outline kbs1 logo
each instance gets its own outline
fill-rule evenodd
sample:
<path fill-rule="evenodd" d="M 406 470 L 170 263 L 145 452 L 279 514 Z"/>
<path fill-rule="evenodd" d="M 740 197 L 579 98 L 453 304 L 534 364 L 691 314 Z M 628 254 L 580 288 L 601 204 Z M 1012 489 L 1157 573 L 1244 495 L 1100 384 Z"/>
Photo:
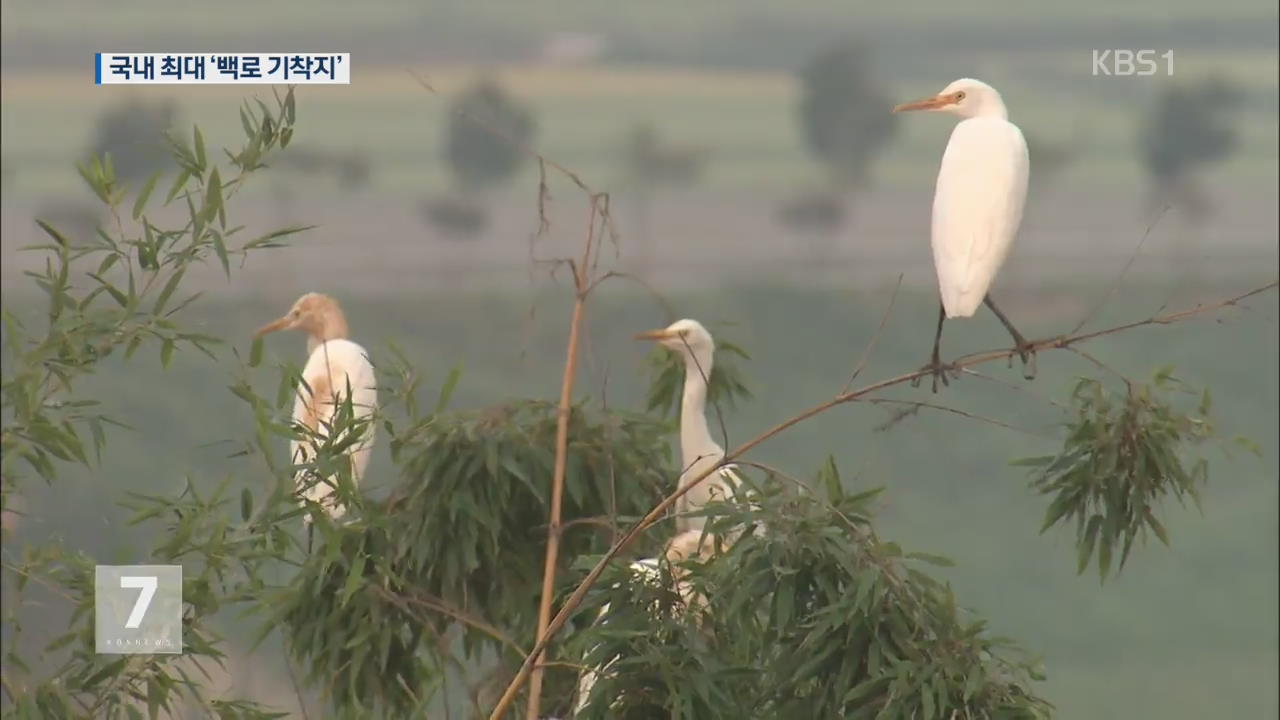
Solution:
<path fill-rule="evenodd" d="M 1153 49 L 1132 50 L 1128 49 L 1094 49 L 1092 53 L 1092 76 L 1150 76 L 1158 74 L 1163 69 L 1165 75 L 1172 76 L 1174 72 L 1173 49 L 1161 53 Z"/>

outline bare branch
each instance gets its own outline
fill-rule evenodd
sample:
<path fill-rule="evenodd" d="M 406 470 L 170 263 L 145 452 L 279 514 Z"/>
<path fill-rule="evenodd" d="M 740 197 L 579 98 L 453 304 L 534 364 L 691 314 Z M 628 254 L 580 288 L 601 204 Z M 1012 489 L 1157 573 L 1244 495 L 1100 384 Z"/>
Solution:
<path fill-rule="evenodd" d="M 974 377 L 1006 387 L 1032 396 L 1060 410 L 1065 411 L 1067 410 L 1066 406 L 1042 394 L 1035 392 L 1027 386 L 998 378 L 970 368 L 963 368 L 958 371 L 962 374 Z"/>
<path fill-rule="evenodd" d="M 847 392 L 861 372 L 865 369 L 874 348 L 886 325 L 892 311 L 896 297 L 901 286 L 904 275 L 900 273 L 896 282 L 888 304 L 883 314 L 877 329 L 870 339 L 849 379 L 841 392 Z"/>
<path fill-rule="evenodd" d="M 578 174 L 515 139 L 492 124 L 465 112 L 458 112 L 464 117 L 482 127 L 493 136 L 500 138 L 519 151 L 532 158 L 536 159 L 539 163 L 555 170 L 565 177 L 581 190 L 591 196 L 596 196 L 596 191 L 583 181 Z M 435 96 L 441 95 L 428 81 L 413 69 L 408 69 L 409 73 L 419 85 Z"/>
<path fill-rule="evenodd" d="M 1170 208 L 1169 204 L 1165 205 L 1147 227 L 1129 259 L 1122 268 L 1112 285 L 1100 300 L 1098 304 L 1071 330 L 1071 334 L 1077 333 L 1097 315 L 1110 301 L 1119 288 L 1129 270 L 1140 254 L 1143 246 L 1153 230 Z"/>
<path fill-rule="evenodd" d="M 405 609 L 407 605 L 418 605 L 451 618 L 482 632 L 522 655 L 527 655 L 526 651 L 511 638 L 494 626 L 460 609 L 455 608 L 438 598 L 417 592 L 407 595 L 401 595 L 375 584 L 372 588 L 385 599 Z"/>
<path fill-rule="evenodd" d="M 873 393 L 928 376 L 932 370 L 921 369 L 891 377 L 852 391 L 845 392 L 810 408 L 776 425 L 729 452 L 721 463 L 704 471 L 697 477 L 680 487 L 652 509 L 603 555 L 564 603 L 521 666 L 491 713 L 490 720 L 500 720 L 512 703 L 520 688 L 535 670 L 539 656 L 554 635 L 559 632 L 613 559 L 639 535 L 666 513 L 681 497 L 725 465 L 777 435 L 794 426 L 839 405 L 855 401 Z M 1167 325 L 1236 305 L 1246 299 L 1276 288 L 1279 282 L 1273 281 L 1265 285 L 1224 300 L 1168 314 L 1159 315 L 1093 332 L 1069 335 L 1033 342 L 1023 351 L 1040 352 L 1066 348 L 1082 342 L 1150 325 Z M 1017 347 L 971 355 L 952 363 L 952 368 L 959 369 L 1010 358 L 1021 352 Z"/>
<path fill-rule="evenodd" d="M 876 427 L 875 431 L 883 431 L 888 429 L 905 417 L 915 414 L 921 409 L 931 409 L 953 414 L 1033 436 L 1045 437 L 1045 433 L 1039 433 L 1012 425 L 996 419 L 969 412 L 958 408 L 929 402 L 884 398 L 866 398 L 858 401 L 877 406 L 884 405 L 896 405 L 908 407 L 906 412 L 897 415 L 888 422 Z"/>

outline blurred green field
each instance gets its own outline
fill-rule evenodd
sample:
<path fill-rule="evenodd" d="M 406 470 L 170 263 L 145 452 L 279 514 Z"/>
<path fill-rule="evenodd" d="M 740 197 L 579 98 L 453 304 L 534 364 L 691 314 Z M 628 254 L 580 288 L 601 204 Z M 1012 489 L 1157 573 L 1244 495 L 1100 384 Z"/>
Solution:
<path fill-rule="evenodd" d="M 1157 364 L 1174 363 L 1187 381 L 1212 388 L 1222 433 L 1247 435 L 1262 444 L 1262 458 L 1240 453 L 1231 461 L 1210 450 L 1211 476 L 1203 514 L 1170 506 L 1167 521 L 1173 545 L 1137 548 L 1125 573 L 1102 588 L 1093 574 L 1077 577 L 1069 532 L 1037 534 L 1044 505 L 1027 491 L 1025 476 L 1008 460 L 1053 451 L 1058 413 L 1047 399 L 1062 401 L 1073 377 L 1099 370 L 1066 352 L 1041 356 L 1038 379 L 1028 384 L 1000 363 L 983 371 L 1002 382 L 965 378 L 933 400 L 1008 423 L 1017 431 L 938 412 L 910 418 L 888 433 L 875 431 L 889 412 L 870 406 L 841 407 L 761 446 L 753 458 L 807 476 L 832 452 L 851 487 L 887 486 L 881 531 L 909 548 L 943 552 L 959 563 L 948 574 L 961 601 L 993 619 L 993 626 L 1044 656 L 1050 678 L 1046 690 L 1064 718 L 1275 718 L 1277 711 L 1277 520 L 1277 336 L 1272 293 L 1249 303 L 1254 309 L 1175 326 L 1148 328 L 1089 344 L 1088 351 L 1119 371 L 1145 377 Z M 259 482 L 250 463 L 228 457 L 252 431 L 249 410 L 225 389 L 240 368 L 227 348 L 216 362 L 194 353 L 179 354 L 167 372 L 149 355 L 126 367 L 112 361 L 83 390 L 103 400 L 138 431 L 114 433 L 102 472 L 75 475 L 33 508 L 38 521 L 24 529 L 27 538 L 60 535 L 108 560 L 131 561 L 145 542 L 145 532 L 122 530 L 122 514 L 106 504 L 127 489 L 177 491 L 186 472 L 207 488 L 228 472 L 255 489 Z M 452 404 L 465 409 L 520 396 L 551 398 L 557 395 L 568 302 L 563 291 L 438 293 L 407 286 L 398 295 L 376 299 L 341 294 L 357 339 L 384 361 L 392 340 L 425 372 L 423 399 L 429 406 L 449 368 L 462 363 L 465 372 Z M 731 444 L 838 391 L 880 320 L 888 290 L 849 292 L 749 284 L 670 297 L 677 314 L 695 316 L 752 352 L 746 368 L 756 398 L 726 418 Z M 613 407 L 640 409 L 644 346 L 629 339 L 633 332 L 668 322 L 654 301 L 620 286 L 594 294 L 579 389 Z M 934 297 L 904 291 L 863 375 L 867 382 L 918 366 L 926 354 Z M 245 357 L 250 329 L 279 314 L 289 299 L 266 298 L 261 289 L 234 286 L 206 298 L 188 319 L 207 332 L 226 337 Z M 1047 286 L 1001 301 L 1033 337 L 1067 330 L 1079 318 L 1054 315 L 1052 299 L 1067 295 L 1101 296 L 1101 285 Z M 1123 286 L 1096 325 L 1147 315 L 1175 291 L 1165 283 Z M 1005 340 L 996 321 L 984 316 L 949 325 L 945 348 L 949 356 L 999 345 Z M 1219 297 L 1269 279 L 1261 269 L 1218 286 L 1178 288 L 1173 308 Z M 274 389 L 272 362 L 302 358 L 301 337 L 271 339 L 265 367 L 250 372 L 262 391 Z M 385 491 L 394 471 L 385 444 L 378 447 L 368 473 L 373 494 Z M 28 316 L 40 311 L 36 297 L 7 286 L 3 304 Z M 894 397 L 927 398 L 923 389 L 895 391 Z"/>
<path fill-rule="evenodd" d="M 666 142 L 710 153 L 700 191 L 737 191 L 770 203 L 822 178 L 798 132 L 793 68 L 838 33 L 862 34 L 877 42 L 878 70 L 896 98 L 918 98 L 960 75 L 980 76 L 1000 89 L 1029 138 L 1078 144 L 1080 155 L 1059 179 L 1063 185 L 1135 198 L 1145 179 L 1136 143 L 1143 114 L 1168 78 L 1091 78 L 1088 48 L 1157 26 L 1177 41 L 1177 80 L 1225 75 L 1247 91 L 1237 152 L 1204 179 L 1216 194 L 1276 192 L 1280 148 L 1276 48 L 1248 32 L 1275 23 L 1276 7 L 1252 0 L 1058 4 L 899 2 L 870 7 L 829 0 L 611 3 L 565 0 L 543 3 L 392 0 L 358 6 L 334 0 L 184 4 L 145 0 L 110 5 L 87 0 L 5 0 L 0 6 L 5 65 L 0 81 L 0 154 L 6 210 L 23 217 L 51 196 L 87 196 L 71 165 L 86 149 L 103 108 L 131 96 L 178 100 L 178 128 L 199 121 L 211 148 L 239 143 L 238 100 L 271 92 L 263 87 L 93 87 L 92 52 L 125 48 L 274 50 L 298 47 L 354 52 L 353 84 L 299 89 L 296 149 L 365 153 L 372 165 L 370 194 L 414 203 L 451 183 L 441 153 L 447 98 L 487 69 L 535 109 L 538 149 L 602 189 L 625 191 L 620 144 L 637 122 L 653 122 Z M 1070 533 L 1037 534 L 1044 506 L 1009 459 L 1053 452 L 1059 403 L 1074 377 L 1100 371 L 1068 354 L 1045 354 L 1032 384 L 1001 364 L 983 370 L 1000 382 L 966 377 L 936 400 L 1016 426 L 1015 430 L 941 413 L 920 415 L 879 433 L 889 411 L 865 405 L 839 408 L 764 445 L 752 458 L 808 476 L 833 452 L 851 487 L 887 486 L 880 530 L 910 549 L 946 553 L 958 562 L 947 574 L 960 599 L 1046 661 L 1049 695 L 1065 719 L 1280 718 L 1280 574 L 1276 561 L 1280 538 L 1278 341 L 1274 292 L 1220 318 L 1142 330 L 1089 344 L 1090 352 L 1121 372 L 1144 376 L 1167 361 L 1190 383 L 1211 387 L 1223 435 L 1244 434 L 1262 445 L 1262 458 L 1213 452 L 1204 514 L 1171 506 L 1166 522 L 1174 545 L 1137 548 L 1124 574 L 1100 588 L 1095 575 L 1077 577 Z M 188 474 L 207 488 L 228 474 L 257 491 L 262 481 L 251 461 L 230 457 L 252 433 L 250 412 L 226 387 L 247 371 L 263 392 L 275 387 L 270 363 L 303 357 L 302 338 L 271 338 L 265 367 L 249 372 L 226 347 L 215 360 L 180 352 L 166 371 L 152 355 L 125 366 L 115 357 L 82 388 L 137 429 L 114 433 L 101 470 L 70 473 L 54 490 L 40 488 L 18 541 L 61 537 L 108 562 L 136 562 L 151 528 L 127 528 L 116 502 L 125 491 L 178 492 Z M 446 293 L 431 289 L 431 276 L 382 280 L 377 295 L 358 295 L 336 254 L 322 283 L 344 302 L 357 339 L 384 362 L 393 341 L 423 370 L 427 405 L 451 366 L 465 367 L 453 406 L 471 408 L 520 396 L 555 398 L 569 304 L 565 293 L 521 282 Z M 735 276 L 669 297 L 677 312 L 700 319 L 748 349 L 753 401 L 726 416 L 730 445 L 837 392 L 880 320 L 888 287 L 850 291 Z M 630 334 L 670 321 L 650 298 L 619 285 L 594 294 L 579 389 L 613 407 L 641 408 L 644 348 Z M 270 285 L 219 281 L 187 319 L 248 355 L 248 334 L 291 302 Z M 1274 244 L 1267 260 L 1203 287 L 1169 278 L 1126 283 L 1094 325 L 1146 316 L 1169 299 L 1178 308 L 1274 280 Z M 936 306 L 932 290 L 904 289 L 863 377 L 870 381 L 915 367 L 925 360 Z M 952 120 L 911 116 L 876 165 L 877 185 L 919 191 L 932 183 Z M 1059 285 L 1024 284 L 1000 302 L 1029 336 L 1069 330 L 1082 299 L 1102 296 L 1102 280 L 1063 272 Z M 555 67 L 528 62 L 547 35 L 563 30 L 608 32 L 615 44 L 597 66 Z M 263 180 L 346 212 L 362 208 L 327 178 L 269 170 Z M 955 355 L 1005 343 L 999 324 L 983 315 L 948 325 L 944 349 Z M 441 257 L 419 235 L 370 212 L 367 227 L 412 248 L 432 270 Z M 1253 201 L 1210 240 L 1222 243 L 1265 227 L 1267 204 Z M 43 303 L 26 284 L 5 282 L 5 309 L 36 319 Z M 395 478 L 385 443 L 369 468 L 369 492 L 380 495 Z M 260 650 L 253 668 L 293 697 L 276 655 Z M 1088 233 L 1099 209 L 1069 206 L 1060 225 Z M 382 252 L 393 246 L 327 244 L 327 252 Z M 537 169 L 528 166 L 512 187 L 533 191 Z M 408 70 L 422 73 L 441 94 L 419 88 Z M 892 397 L 922 399 L 928 392 L 903 388 Z"/>
<path fill-rule="evenodd" d="M 20 30 L 60 35 L 71 33 L 68 25 L 88 15 L 94 22 L 93 29 L 104 34 L 137 35 L 141 28 L 169 35 L 233 34 L 261 26 L 278 27 L 301 23 L 314 33 L 388 30 L 400 23 L 462 19 L 472 23 L 524 28 L 528 30 L 593 29 L 626 26 L 641 32 L 670 31 L 680 27 L 703 28 L 735 14 L 765 17 L 778 14 L 778 5 L 768 0 L 710 0 L 692 4 L 673 0 L 659 0 L 622 7 L 585 0 L 563 0 L 535 5 L 507 0 L 472 3 L 461 0 L 440 0 L 427 7 L 409 0 L 384 0 L 362 4 L 358 12 L 339 0 L 262 3 L 245 0 L 232 0 L 214 5 L 179 6 L 159 0 L 133 0 L 105 11 L 88 2 L 13 0 L 5 4 L 5 19 L 20 22 Z M 1193 0 L 1141 0 L 1120 4 L 1093 0 L 1069 5 L 1011 4 L 997 0 L 980 0 L 959 5 L 914 0 L 861 9 L 836 0 L 802 0 L 786 4 L 786 15 L 807 22 L 863 20 L 944 23 L 985 23 L 995 26 L 1029 20 L 1048 22 L 1088 18 L 1103 21 L 1219 20 L 1257 17 L 1275 9 L 1255 0 L 1230 0 L 1209 5 Z"/>
<path fill-rule="evenodd" d="M 570 69 L 499 67 L 494 71 L 515 94 L 533 106 L 538 126 L 535 147 L 599 186 L 616 187 L 623 181 L 622 143 L 637 123 L 652 122 L 667 142 L 709 153 L 703 185 L 710 189 L 792 189 L 821 181 L 820 168 L 805 150 L 796 119 L 797 86 L 789 74 L 645 68 Z M 441 150 L 447 116 L 446 98 L 481 71 L 470 67 L 420 68 L 441 95 L 421 89 L 405 68 L 357 68 L 351 86 L 300 88 L 298 148 L 363 153 L 372 163 L 371 189 L 384 195 L 416 197 L 445 188 L 450 181 Z M 127 97 L 176 98 L 180 107 L 179 128 L 201 119 L 208 140 L 215 145 L 238 142 L 241 132 L 233 100 L 271 91 L 237 87 L 93 87 L 86 72 L 5 74 L 0 121 L 4 136 L 5 195 L 30 196 L 77 192 L 79 180 L 67 169 L 89 146 L 97 116 L 107 105 Z M 1163 80 L 1126 78 L 1133 92 L 1116 99 L 1106 85 L 1029 83 L 1014 67 L 992 65 L 983 77 L 1001 89 L 1027 136 L 1050 143 L 1076 142 L 1080 155 L 1061 177 L 1063 184 L 1094 188 L 1130 188 L 1145 181 L 1136 145 L 1142 114 Z M 876 166 L 876 181 L 887 187 L 918 187 L 931 183 L 951 122 L 945 118 L 908 117 Z M 1276 186 L 1277 114 L 1265 106 L 1252 105 L 1238 114 L 1239 152 L 1213 171 L 1217 185 Z M 1255 92 L 1274 93 L 1273 56 L 1246 54 L 1233 57 L 1179 57 L 1179 72 L 1188 76 L 1227 72 Z M 904 99 L 928 93 L 950 80 L 950 71 L 940 71 L 934 79 L 901 84 L 894 89 Z M 289 176 L 292 187 L 332 193 L 331 180 Z M 1057 53 L 1038 60 L 1062 69 L 1080 58 Z M 533 181 L 536 170 L 528 164 L 516 183 Z"/>

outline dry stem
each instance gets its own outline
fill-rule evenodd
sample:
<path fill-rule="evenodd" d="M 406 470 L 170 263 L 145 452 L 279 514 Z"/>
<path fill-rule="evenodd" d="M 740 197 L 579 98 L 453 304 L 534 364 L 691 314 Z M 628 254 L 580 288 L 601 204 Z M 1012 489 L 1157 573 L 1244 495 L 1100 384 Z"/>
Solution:
<path fill-rule="evenodd" d="M 596 564 L 569 597 L 547 627 L 490 714 L 490 720 L 500 720 L 512 703 L 521 686 L 534 670 L 540 654 L 554 635 L 560 631 L 612 559 L 658 519 L 686 493 L 717 471 L 721 467 L 789 428 L 839 405 L 858 400 L 872 393 L 930 375 L 931 370 L 923 369 L 888 378 L 852 391 L 843 392 L 774 426 L 726 454 L 720 465 L 709 468 L 665 498 L 632 527 Z M 1167 325 L 1238 304 L 1245 299 L 1276 288 L 1278 283 L 1273 281 L 1265 285 L 1224 300 L 1091 332 L 1059 336 L 1030 343 L 1030 352 L 1066 349 L 1081 342 L 1150 325 Z M 971 354 L 951 363 L 950 368 L 956 370 L 1010 358 L 1020 353 L 1017 347 Z"/>
<path fill-rule="evenodd" d="M 568 431 L 584 306 L 590 286 L 588 275 L 601 199 L 606 196 L 592 195 L 589 220 L 582 257 L 573 267 L 575 296 L 567 344 L 565 365 L 558 411 L 554 467 L 553 472 L 550 517 L 547 532 L 547 544 L 535 640 L 549 636 L 547 631 L 551 618 L 551 607 L 554 591 L 560 539 L 562 533 L 561 518 L 562 500 L 567 458 Z M 540 708 L 545 643 L 541 643 L 534 654 L 529 656 L 534 664 L 529 680 L 530 689 L 526 716 L 527 720 L 537 720 Z"/>

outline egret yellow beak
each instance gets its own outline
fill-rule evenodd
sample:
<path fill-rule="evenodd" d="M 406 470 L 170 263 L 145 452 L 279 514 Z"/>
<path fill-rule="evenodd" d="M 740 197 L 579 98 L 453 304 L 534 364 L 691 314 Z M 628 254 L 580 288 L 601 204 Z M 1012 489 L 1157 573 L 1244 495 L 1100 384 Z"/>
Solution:
<path fill-rule="evenodd" d="M 958 97 L 959 93 L 949 93 L 936 95 L 932 97 L 912 102 L 901 104 L 893 108 L 894 113 L 910 111 L 927 110 L 936 110 L 958 102 Z"/>
<path fill-rule="evenodd" d="M 657 329 L 639 333 L 635 335 L 635 340 L 641 340 L 660 341 L 676 337 L 678 334 L 667 329 Z"/>
<path fill-rule="evenodd" d="M 255 332 L 254 337 L 257 338 L 269 333 L 290 328 L 290 318 L 286 316 L 276 320 L 262 327 Z"/>

